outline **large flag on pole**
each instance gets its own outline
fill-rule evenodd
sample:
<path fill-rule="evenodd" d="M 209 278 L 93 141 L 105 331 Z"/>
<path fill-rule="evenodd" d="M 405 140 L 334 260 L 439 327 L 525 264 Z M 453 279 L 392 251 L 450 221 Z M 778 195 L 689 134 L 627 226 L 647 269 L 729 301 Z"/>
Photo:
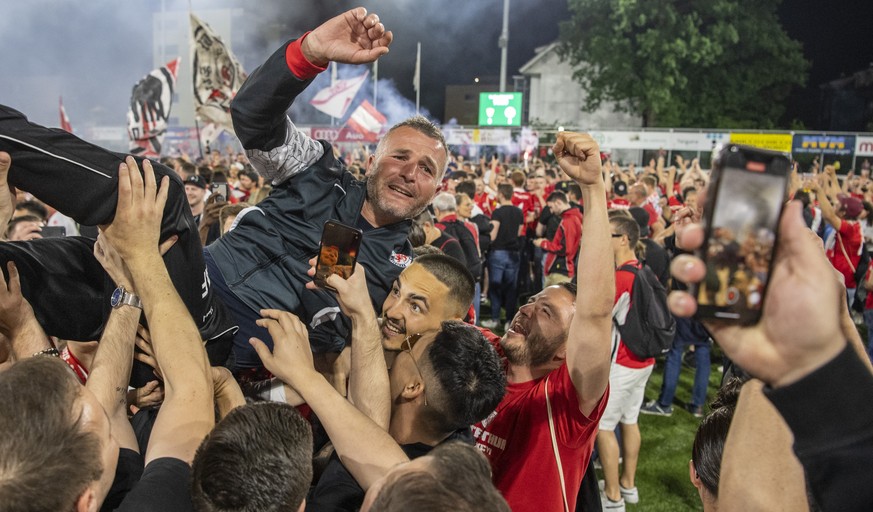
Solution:
<path fill-rule="evenodd" d="M 153 70 L 136 84 L 133 89 L 130 102 L 130 108 L 127 114 L 128 128 L 128 133 L 130 140 L 130 150 L 132 154 L 150 158 L 156 158 L 160 156 L 163 139 L 166 131 L 172 104 L 172 99 L 180 58 L 176 58 L 160 68 Z"/>
<path fill-rule="evenodd" d="M 364 74 L 358 77 L 347 79 L 336 80 L 334 84 L 321 90 L 310 100 L 310 104 L 315 108 L 335 118 L 343 118 L 357 93 L 366 80 L 369 74 L 369 69 Z"/>
<path fill-rule="evenodd" d="M 60 125 L 61 129 L 73 134 L 71 123 L 66 113 L 65 109 L 63 105 L 62 97 L 59 97 L 59 105 Z"/>
<path fill-rule="evenodd" d="M 375 107 L 365 99 L 353 112 L 347 122 L 348 126 L 364 136 L 366 141 L 376 142 L 381 131 L 387 122 L 387 119 L 384 115 L 377 111 Z"/>
<path fill-rule="evenodd" d="M 230 103 L 247 76 L 242 67 L 229 48 L 209 26 L 192 13 L 190 17 L 191 35 L 190 44 L 191 50 L 195 111 L 202 118 L 232 132 L 232 125 L 230 115 Z"/>

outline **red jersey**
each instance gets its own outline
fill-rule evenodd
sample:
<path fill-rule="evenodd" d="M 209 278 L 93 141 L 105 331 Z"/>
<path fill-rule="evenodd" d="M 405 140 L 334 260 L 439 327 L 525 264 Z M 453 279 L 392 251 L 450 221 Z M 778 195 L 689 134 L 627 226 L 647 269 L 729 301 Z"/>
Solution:
<path fill-rule="evenodd" d="M 828 244 L 827 257 L 834 267 L 843 274 L 846 288 L 851 289 L 856 288 L 856 283 L 854 277 L 854 272 L 860 260 L 861 254 L 861 244 L 863 240 L 862 232 L 860 223 L 856 221 L 842 220 L 839 231 L 834 236 L 833 241 Z M 845 249 L 845 255 L 841 246 L 840 241 Z M 848 255 L 849 260 L 844 256 Z"/>
<path fill-rule="evenodd" d="M 533 222 L 535 231 L 538 212 L 537 213 L 538 204 L 532 194 L 520 188 L 515 188 L 510 202 L 521 209 L 523 214 L 524 224 L 529 228 L 531 223 L 527 221 L 529 212 L 534 212 L 534 218 Z"/>
<path fill-rule="evenodd" d="M 494 483 L 514 512 L 534 512 L 563 510 L 563 500 L 560 488 L 561 483 L 558 472 L 551 439 L 545 394 L 546 378 L 542 378 L 524 383 L 507 384 L 506 394 L 494 412 L 486 419 L 472 427 L 477 446 L 491 462 Z M 600 420 L 608 399 L 608 388 L 588 418 L 581 413 L 577 395 L 565 363 L 548 375 L 549 395 L 570 510 L 575 510 L 580 485 L 591 456 Z M 487 331 L 482 331 L 500 353 L 499 338 Z"/>
<path fill-rule="evenodd" d="M 654 364 L 655 358 L 640 358 L 631 352 L 621 340 L 619 343 L 615 363 L 628 368 L 644 368 Z M 623 294 L 628 294 L 628 300 L 632 295 L 632 288 L 635 277 L 633 273 L 622 270 L 617 270 L 615 276 L 616 288 L 615 303 L 617 303 Z M 618 267 L 632 264 L 640 268 L 642 267 L 637 260 L 629 260 Z M 629 307 L 633 307 L 632 303 Z"/>
<path fill-rule="evenodd" d="M 474 201 L 477 206 L 481 209 L 486 216 L 490 218 L 495 208 L 496 202 L 493 197 L 488 194 L 484 192 L 482 193 L 475 194 Z"/>

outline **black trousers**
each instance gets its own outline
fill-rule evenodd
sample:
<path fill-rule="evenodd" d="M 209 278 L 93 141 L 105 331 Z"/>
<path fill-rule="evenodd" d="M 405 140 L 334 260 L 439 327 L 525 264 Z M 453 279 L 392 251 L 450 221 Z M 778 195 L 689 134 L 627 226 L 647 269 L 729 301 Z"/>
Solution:
<path fill-rule="evenodd" d="M 0 151 L 9 152 L 13 159 L 8 179 L 9 184 L 28 192 L 81 224 L 98 225 L 112 223 L 117 203 L 118 169 L 126 155 L 105 150 L 58 129 L 50 129 L 29 122 L 23 114 L 0 104 Z M 115 286 L 92 254 L 94 240 L 82 237 L 64 237 L 30 241 L 0 243 L 0 262 L 6 275 L 5 261 L 13 260 L 19 268 L 23 294 L 32 305 L 37 318 L 48 334 L 62 339 L 83 341 L 98 340 L 110 312 L 109 297 Z M 211 289 L 206 271 L 197 227 L 193 220 L 181 180 L 172 170 L 153 161 L 157 180 L 169 175 L 169 191 L 161 228 L 161 241 L 178 234 L 179 239 L 163 258 L 174 285 L 197 325 L 213 364 L 223 364 L 228 357 L 235 325 Z"/>

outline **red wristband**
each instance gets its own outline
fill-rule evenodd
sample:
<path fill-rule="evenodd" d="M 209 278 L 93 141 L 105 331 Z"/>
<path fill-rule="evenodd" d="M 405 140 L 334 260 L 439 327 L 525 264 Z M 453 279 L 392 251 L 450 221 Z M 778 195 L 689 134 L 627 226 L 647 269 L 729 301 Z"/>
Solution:
<path fill-rule="evenodd" d="M 292 42 L 286 48 L 285 57 L 288 68 L 296 77 L 302 80 L 312 79 L 327 68 L 327 66 L 321 67 L 310 62 L 302 53 L 301 44 L 303 40 L 307 37 L 310 32 L 306 32 L 303 36 Z"/>

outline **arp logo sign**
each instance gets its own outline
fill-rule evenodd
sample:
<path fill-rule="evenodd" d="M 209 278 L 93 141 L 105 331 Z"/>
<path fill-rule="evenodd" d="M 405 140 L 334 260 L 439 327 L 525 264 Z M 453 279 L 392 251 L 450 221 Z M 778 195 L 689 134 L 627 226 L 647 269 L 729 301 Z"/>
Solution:
<path fill-rule="evenodd" d="M 863 157 L 873 156 L 873 137 L 857 137 L 856 144 L 855 152 L 855 156 L 865 156 Z"/>

